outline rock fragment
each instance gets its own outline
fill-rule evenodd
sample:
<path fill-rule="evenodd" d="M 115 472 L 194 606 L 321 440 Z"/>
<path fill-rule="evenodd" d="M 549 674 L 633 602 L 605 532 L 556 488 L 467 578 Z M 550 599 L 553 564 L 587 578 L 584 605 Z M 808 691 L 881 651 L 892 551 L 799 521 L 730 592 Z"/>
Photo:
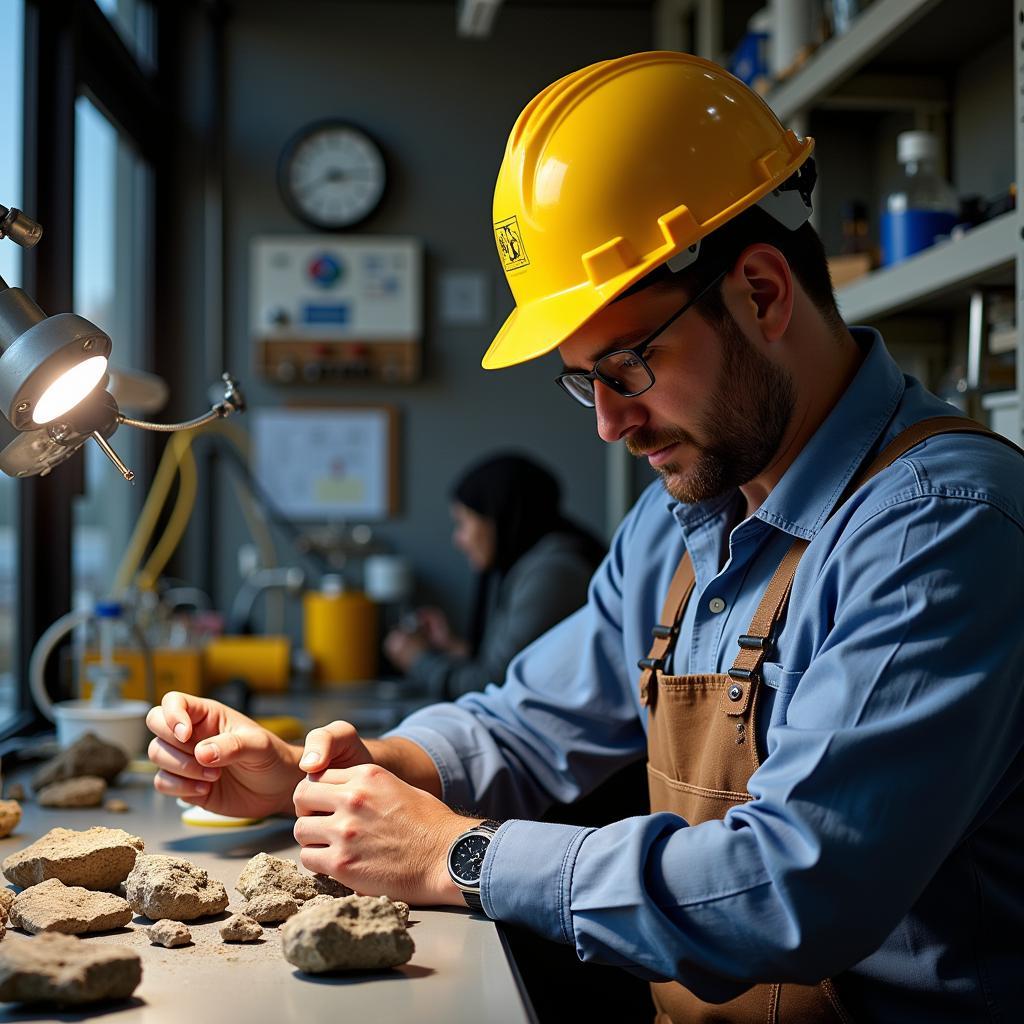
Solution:
<path fill-rule="evenodd" d="M 66 934 L 80 934 L 107 931 L 125 926 L 133 916 L 131 908 L 125 900 L 111 893 L 99 892 L 76 886 L 67 886 L 55 877 L 26 889 L 15 898 L 10 910 L 10 925 L 34 934 L 45 932 L 58 932 Z"/>
<path fill-rule="evenodd" d="M 163 919 L 145 930 L 151 944 L 171 948 L 179 947 L 191 943 L 192 939 L 191 933 L 187 926 L 180 922 L 167 919 Z"/>
<path fill-rule="evenodd" d="M 324 894 L 320 894 L 301 904 L 301 909 L 304 910 L 311 907 L 332 904 L 338 897 L 336 897 Z"/>
<path fill-rule="evenodd" d="M 6 922 L 9 916 L 10 909 L 16 896 L 13 891 L 5 887 L 0 888 L 0 920 Z"/>
<path fill-rule="evenodd" d="M 301 910 L 281 927 L 284 958 L 301 970 L 312 973 L 320 973 L 333 970 L 378 969 L 397 966 L 408 961 L 414 952 L 414 944 L 391 901 L 384 897 L 366 897 L 353 895 Z"/>
<path fill-rule="evenodd" d="M 170 919 L 177 921 L 188 921 L 217 914 L 228 907 L 229 900 L 225 887 L 221 882 L 211 878 L 205 870 L 184 859 L 165 855 L 143 855 L 138 857 L 125 885 L 127 899 L 135 912 L 153 920 Z"/>
<path fill-rule="evenodd" d="M 249 942 L 255 942 L 263 936 L 263 927 L 250 916 L 243 914 L 237 914 L 231 916 L 219 929 L 223 941 L 244 943 Z"/>
<path fill-rule="evenodd" d="M 121 946 L 83 941 L 73 936 L 45 933 L 30 941 L 6 942 L 0 945 L 0 1001 L 29 1003 L 44 1002 L 66 1005 L 76 1005 L 107 1000 L 129 998 L 139 983 L 142 975 L 141 960 L 137 953 Z"/>
<path fill-rule="evenodd" d="M 337 895 L 348 895 L 352 891 L 325 875 L 314 875 L 302 872 L 298 864 L 292 861 L 261 853 L 248 861 L 234 888 L 247 900 L 271 892 L 287 892 L 300 904 L 320 894 Z"/>
<path fill-rule="evenodd" d="M 122 749 L 99 738 L 94 733 L 86 733 L 72 745 L 39 768 L 32 777 L 31 784 L 33 790 L 38 791 L 54 783 L 85 776 L 99 777 L 111 783 L 128 764 L 128 757 Z"/>
<path fill-rule="evenodd" d="M 130 811 L 130 806 L 124 800 L 117 798 L 113 798 L 107 800 L 104 804 L 104 810 L 110 813 L 125 813 Z"/>
<path fill-rule="evenodd" d="M 49 878 L 56 878 L 68 885 L 78 885 L 89 889 L 111 890 L 127 877 L 144 845 L 143 840 L 120 829 L 96 827 L 82 831 L 60 828 L 53 829 L 28 847 L 7 857 L 0 867 L 9 881 L 25 889 Z"/>
<path fill-rule="evenodd" d="M 288 919 L 298 911 L 299 905 L 291 895 L 285 892 L 269 892 L 257 896 L 246 902 L 243 908 L 243 914 L 262 924 L 282 922 Z"/>
<path fill-rule="evenodd" d="M 83 808 L 101 806 L 108 785 L 105 780 L 96 776 L 82 776 L 64 781 L 56 782 L 40 790 L 37 795 L 38 803 L 42 806 L 60 808 Z"/>
<path fill-rule="evenodd" d="M 396 910 L 403 925 L 408 926 L 408 924 L 410 909 L 409 905 L 403 901 L 391 901 Z"/>
<path fill-rule="evenodd" d="M 16 801 L 12 799 L 0 801 L 0 839 L 8 836 L 20 822 L 22 814 L 21 805 Z"/>

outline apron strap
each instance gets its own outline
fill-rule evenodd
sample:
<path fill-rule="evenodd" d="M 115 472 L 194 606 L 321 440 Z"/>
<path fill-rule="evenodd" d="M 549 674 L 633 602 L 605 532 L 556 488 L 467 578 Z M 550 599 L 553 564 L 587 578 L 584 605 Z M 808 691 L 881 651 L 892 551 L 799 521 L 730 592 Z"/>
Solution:
<path fill-rule="evenodd" d="M 727 715 L 738 716 L 746 714 L 754 687 L 750 684 L 765 658 L 771 637 L 786 608 L 799 562 L 809 542 L 798 538 L 790 547 L 772 578 L 746 633 L 738 637 L 739 651 L 728 674 L 734 682 L 722 693 L 721 708 Z M 888 443 L 869 465 L 856 474 L 830 513 L 829 518 L 858 489 L 909 451 L 933 436 L 950 433 L 972 433 L 990 437 L 1007 445 L 1024 456 L 1024 451 L 1004 436 L 993 432 L 975 421 L 956 416 L 930 418 L 913 424 Z"/>
<path fill-rule="evenodd" d="M 640 682 L 640 699 L 643 706 L 653 703 L 653 687 L 656 671 L 665 671 L 664 661 L 674 646 L 683 612 L 695 585 L 695 574 L 689 553 L 685 552 L 674 573 L 662 610 L 659 623 L 652 628 L 653 641 L 647 657 L 639 660 L 637 664 L 642 671 Z"/>

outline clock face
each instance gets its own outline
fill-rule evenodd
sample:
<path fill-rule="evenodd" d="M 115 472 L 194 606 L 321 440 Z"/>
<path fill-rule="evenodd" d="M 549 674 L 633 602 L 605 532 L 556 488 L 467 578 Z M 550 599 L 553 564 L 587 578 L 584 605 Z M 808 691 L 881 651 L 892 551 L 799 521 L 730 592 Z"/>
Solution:
<path fill-rule="evenodd" d="M 450 859 L 451 872 L 462 882 L 470 885 L 474 885 L 479 882 L 482 871 L 483 860 L 490 841 L 488 836 L 473 834 L 461 838 L 452 851 Z"/>
<path fill-rule="evenodd" d="M 325 121 L 308 126 L 285 147 L 279 166 L 279 184 L 287 206 L 301 219 L 319 229 L 334 230 L 349 227 L 365 219 L 379 204 L 385 189 L 386 171 L 381 151 L 365 132 L 345 122 Z"/>

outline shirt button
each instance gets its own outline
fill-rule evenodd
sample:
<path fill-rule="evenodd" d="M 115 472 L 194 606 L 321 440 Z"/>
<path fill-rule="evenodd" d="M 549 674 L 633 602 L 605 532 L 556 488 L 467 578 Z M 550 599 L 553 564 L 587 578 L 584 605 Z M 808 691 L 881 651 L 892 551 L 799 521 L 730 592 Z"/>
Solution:
<path fill-rule="evenodd" d="M 727 607 L 726 603 L 721 597 L 715 597 L 710 600 L 708 606 L 711 613 L 716 614 L 722 613 Z"/>

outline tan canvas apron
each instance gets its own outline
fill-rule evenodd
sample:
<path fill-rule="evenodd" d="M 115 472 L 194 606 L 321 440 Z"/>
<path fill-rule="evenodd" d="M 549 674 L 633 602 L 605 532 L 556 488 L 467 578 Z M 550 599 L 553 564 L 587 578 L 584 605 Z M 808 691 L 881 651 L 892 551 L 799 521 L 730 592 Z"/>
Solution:
<path fill-rule="evenodd" d="M 730 807 L 752 800 L 746 785 L 760 763 L 757 747 L 757 714 L 762 682 L 760 668 L 776 625 L 785 610 L 796 569 L 808 542 L 798 539 L 788 550 L 768 586 L 746 634 L 738 638 L 739 652 L 728 674 L 670 676 L 661 671 L 672 653 L 685 607 L 695 584 L 690 556 L 685 554 L 673 577 L 648 657 L 641 660 L 640 697 L 649 714 L 648 771 L 651 812 L 666 811 L 680 815 L 691 825 L 723 817 Z M 840 1004 L 830 978 L 817 985 L 759 984 L 722 1005 L 703 1002 L 678 982 L 652 983 L 657 1024 L 728 1022 L 732 1024 L 811 1024 L 851 1020 Z M 865 482 L 922 441 L 937 434 L 961 432 L 985 434 L 1016 447 L 975 422 L 958 417 L 942 417 L 921 421 L 899 435 L 851 483 L 836 507 Z"/>

